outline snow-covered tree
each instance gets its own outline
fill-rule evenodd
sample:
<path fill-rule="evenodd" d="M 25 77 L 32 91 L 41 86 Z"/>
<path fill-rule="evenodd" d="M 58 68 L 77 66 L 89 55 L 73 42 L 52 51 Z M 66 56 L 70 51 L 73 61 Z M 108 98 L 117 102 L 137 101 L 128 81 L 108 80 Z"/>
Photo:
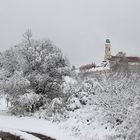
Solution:
<path fill-rule="evenodd" d="M 18 62 L 18 55 L 15 49 L 13 48 L 9 48 L 11 49 L 7 50 L 1 54 L 0 60 L 1 62 L 1 67 L 4 69 L 8 70 L 11 74 L 15 72 L 14 71 L 21 69 L 20 68 L 20 66 Z"/>
<path fill-rule="evenodd" d="M 1 54 L 0 61 L 1 65 L 4 70 L 9 72 L 9 76 L 4 78 L 2 81 L 3 89 L 4 92 L 12 97 L 15 102 L 16 98 L 20 98 L 26 94 L 29 89 L 35 93 L 33 94 L 37 94 L 43 96 L 52 100 L 55 98 L 64 97 L 63 94 L 63 84 L 64 80 L 63 76 L 70 75 L 70 69 L 69 62 L 60 49 L 55 46 L 50 40 L 36 40 L 32 38 L 32 34 L 30 30 L 28 30 L 23 36 L 21 43 L 19 43 L 12 48 L 11 49 L 7 50 Z"/>
<path fill-rule="evenodd" d="M 19 52 L 22 58 L 23 62 L 22 64 L 24 76 L 28 78 L 27 79 L 31 82 L 32 89 L 33 88 L 37 94 L 43 94 L 48 95 L 48 97 L 52 99 L 61 95 L 62 91 L 62 87 L 61 86 L 63 82 L 63 75 L 67 74 L 68 73 L 67 70 L 69 66 L 67 62 L 60 49 L 56 48 L 49 40 L 44 40 L 46 41 L 33 41 L 30 47 L 28 44 L 21 44 L 19 48 Z"/>

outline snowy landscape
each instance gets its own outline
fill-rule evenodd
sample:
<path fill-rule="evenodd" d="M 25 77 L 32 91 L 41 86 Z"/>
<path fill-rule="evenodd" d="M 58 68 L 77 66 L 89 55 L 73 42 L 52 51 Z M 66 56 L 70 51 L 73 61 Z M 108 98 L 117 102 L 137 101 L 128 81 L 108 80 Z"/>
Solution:
<path fill-rule="evenodd" d="M 126 61 L 122 63 L 121 61 L 115 64 L 117 68 L 115 66 L 111 67 L 109 61 L 104 61 L 99 65 L 86 71 L 82 71 L 72 68 L 67 58 L 63 55 L 62 51 L 58 48 L 49 40 L 45 40 L 41 41 L 32 39 L 31 30 L 24 33 L 24 37 L 22 41 L 14 47 L 7 50 L 1 53 L 0 61 L 1 65 L 0 74 L 0 89 L 1 93 L 0 108 L 0 137 L 4 140 L 9 137 L 11 140 L 14 135 L 15 139 L 40 140 L 38 139 L 46 140 L 50 139 L 63 140 L 138 140 L 140 137 L 139 124 L 140 102 L 140 85 L 139 87 L 140 79 L 140 69 L 137 64 L 133 69 L 128 67 L 130 64 L 126 67 Z M 125 56 L 119 53 L 119 58 L 124 58 Z"/>
<path fill-rule="evenodd" d="M 59 0 L 0 0 L 0 140 L 140 140 L 140 47 L 140 41 L 139 37 L 140 33 L 140 1 L 138 0 Z"/>

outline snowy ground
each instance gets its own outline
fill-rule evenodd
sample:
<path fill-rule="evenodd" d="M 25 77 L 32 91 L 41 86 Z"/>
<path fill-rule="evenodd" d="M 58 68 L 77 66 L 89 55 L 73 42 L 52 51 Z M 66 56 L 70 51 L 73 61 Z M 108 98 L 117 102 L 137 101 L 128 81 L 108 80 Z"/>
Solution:
<path fill-rule="evenodd" d="M 88 105 L 84 107 L 82 107 L 82 108 L 69 113 L 69 119 L 65 121 L 60 123 L 61 128 L 65 129 L 72 134 L 79 137 L 80 140 L 107 140 L 108 136 L 110 136 L 114 134 L 114 131 L 111 129 L 106 129 L 107 125 L 102 123 L 104 122 L 103 121 L 105 113 L 100 109 L 93 105 Z"/>
<path fill-rule="evenodd" d="M 11 116 L 11 115 L 7 113 L 7 108 L 5 102 L 5 100 L 0 100 L 0 131 L 9 132 L 12 134 L 16 134 L 17 135 L 22 137 L 20 138 L 23 138 L 27 140 L 39 140 L 39 138 L 37 138 L 32 135 L 22 132 L 21 131 L 21 130 L 24 131 L 34 132 L 46 135 L 47 136 L 49 136 L 58 140 L 79 140 L 76 138 L 71 136 L 67 136 L 69 135 L 63 130 L 59 130 L 61 129 L 55 124 L 52 124 L 52 123 L 46 120 L 38 119 L 31 117 L 22 117 L 20 118 L 15 116 Z"/>
<path fill-rule="evenodd" d="M 5 100 L 0 100 L 0 131 L 8 132 L 15 135 L 19 136 L 27 140 L 39 140 L 39 138 L 35 137 L 34 136 L 27 133 L 26 132 L 30 132 L 38 133 L 43 135 L 48 136 L 57 140 L 103 140 L 107 140 L 107 137 L 113 135 L 114 131 L 110 129 L 105 129 L 106 125 L 101 123 L 104 118 L 104 114 L 105 115 L 103 111 L 95 106 L 91 105 L 86 106 L 73 112 L 69 112 L 69 117 L 68 119 L 57 124 L 43 119 L 39 119 L 32 117 L 21 117 L 11 116 L 11 115 L 7 113 L 7 109 L 6 105 Z M 22 131 L 27 131 L 25 132 L 24 132 Z"/>

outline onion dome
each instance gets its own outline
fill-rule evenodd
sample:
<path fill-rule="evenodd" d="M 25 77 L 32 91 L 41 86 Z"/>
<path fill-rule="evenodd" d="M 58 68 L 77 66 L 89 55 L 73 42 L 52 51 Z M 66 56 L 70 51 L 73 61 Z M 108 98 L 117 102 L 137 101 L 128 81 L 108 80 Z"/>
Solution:
<path fill-rule="evenodd" d="M 110 43 L 110 39 L 106 39 L 106 43 Z"/>

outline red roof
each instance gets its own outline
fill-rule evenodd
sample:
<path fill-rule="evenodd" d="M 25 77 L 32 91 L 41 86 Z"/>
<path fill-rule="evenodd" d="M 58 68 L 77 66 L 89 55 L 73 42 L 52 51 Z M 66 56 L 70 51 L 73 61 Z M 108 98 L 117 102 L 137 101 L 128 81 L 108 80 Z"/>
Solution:
<path fill-rule="evenodd" d="M 128 58 L 127 56 L 128 62 L 140 62 L 140 58 L 138 57 L 129 56 Z"/>
<path fill-rule="evenodd" d="M 133 62 L 140 63 L 140 58 L 139 57 L 129 56 L 124 58 L 127 58 L 128 63 L 129 62 Z M 120 59 L 120 61 L 122 57 L 120 56 L 112 56 L 111 60 L 113 60 Z"/>

